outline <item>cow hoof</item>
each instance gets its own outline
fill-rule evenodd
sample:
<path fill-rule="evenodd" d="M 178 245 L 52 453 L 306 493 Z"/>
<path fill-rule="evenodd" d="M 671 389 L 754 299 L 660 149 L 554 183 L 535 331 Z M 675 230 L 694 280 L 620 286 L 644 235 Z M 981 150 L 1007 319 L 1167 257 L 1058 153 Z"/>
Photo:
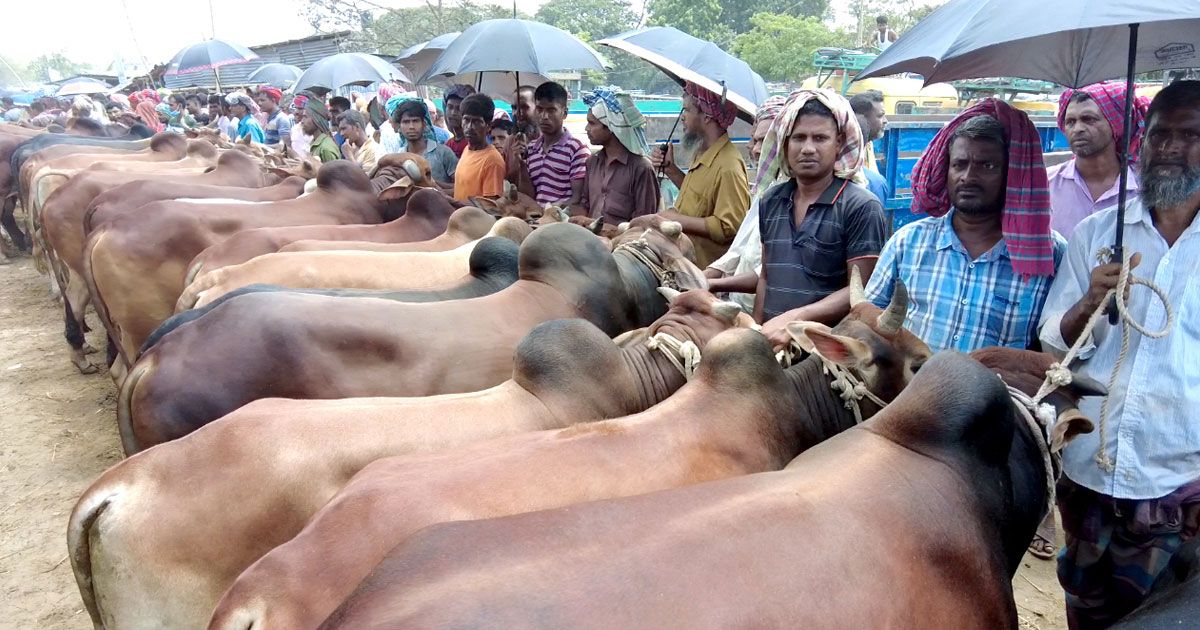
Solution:
<path fill-rule="evenodd" d="M 82 364 L 76 364 L 77 369 L 79 370 L 80 374 L 86 375 L 95 374 L 99 372 L 99 368 L 95 365 L 89 362 Z"/>
<path fill-rule="evenodd" d="M 82 352 L 86 355 L 90 354 L 94 354 L 98 352 L 98 350 L 89 344 L 85 342 L 82 347 Z"/>

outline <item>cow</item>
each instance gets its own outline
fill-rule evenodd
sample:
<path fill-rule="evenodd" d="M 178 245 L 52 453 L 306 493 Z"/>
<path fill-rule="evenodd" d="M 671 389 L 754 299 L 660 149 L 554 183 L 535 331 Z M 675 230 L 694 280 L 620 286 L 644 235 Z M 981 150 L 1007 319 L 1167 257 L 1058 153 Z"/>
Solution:
<path fill-rule="evenodd" d="M 262 254 L 280 251 L 280 247 L 299 240 L 344 240 L 390 242 L 409 242 L 429 240 L 442 233 L 451 214 L 463 205 L 430 188 L 414 191 L 403 205 L 386 208 L 386 214 L 397 219 L 375 226 L 328 226 L 266 227 L 248 230 L 206 250 L 188 264 L 187 281 L 191 282 L 202 271 L 209 271 L 231 265 L 240 264 Z M 377 191 L 398 175 L 402 181 L 423 168 L 428 171 L 428 163 L 422 158 L 411 158 L 398 166 L 379 166 L 375 171 L 372 187 Z M 413 154 L 388 155 L 389 160 Z"/>
<path fill-rule="evenodd" d="M 342 240 L 301 240 L 292 242 L 278 249 L 278 253 L 295 252 L 341 250 L 354 250 L 400 252 L 435 252 L 449 250 L 481 237 L 487 233 L 496 219 L 489 214 L 474 206 L 465 206 L 453 210 L 444 232 L 436 237 L 427 240 L 397 243 L 372 241 Z M 420 195 L 437 196 L 435 191 L 419 191 L 413 195 L 414 207 Z"/>
<path fill-rule="evenodd" d="M 686 289 L 705 287 L 701 272 L 682 254 L 680 224 L 671 222 L 671 236 L 649 228 L 610 254 L 593 234 L 575 225 L 559 224 L 536 229 L 521 246 L 518 282 L 494 294 L 466 300 L 418 304 L 285 293 L 255 293 L 227 302 L 201 318 L 164 336 L 131 370 L 118 395 L 118 426 L 127 455 L 179 437 L 260 397 L 333 398 L 368 396 L 416 396 L 475 391 L 499 384 L 512 372 L 513 349 L 534 325 L 554 318 L 584 317 L 612 336 L 651 323 L 667 309 L 656 289 L 665 281 Z M 205 380 L 193 377 L 197 368 L 206 374 Z"/>
<path fill-rule="evenodd" d="M 1113 630 L 1172 630 L 1188 627 L 1200 618 L 1200 539 L 1192 539 L 1181 546 L 1171 558 L 1167 568 L 1156 579 L 1146 600 L 1128 615 L 1109 627 Z"/>
<path fill-rule="evenodd" d="M 422 528 L 440 522 L 481 519 L 662 490 L 720 478 L 781 469 L 800 452 L 855 425 L 857 415 L 846 407 L 820 356 L 814 355 L 784 370 L 770 354 L 749 353 L 737 343 L 732 348 L 711 344 L 693 379 L 669 399 L 636 415 L 561 429 L 505 437 L 442 453 L 381 459 L 367 466 L 321 510 L 297 537 L 267 554 L 240 576 L 217 606 L 210 629 L 241 630 L 252 627 L 313 628 L 331 613 L 392 547 Z M 931 353 L 926 345 L 901 326 L 908 294 L 899 285 L 886 312 L 862 298 L 860 282 L 855 306 L 835 330 L 795 327 L 797 336 L 812 335 L 817 353 L 829 355 L 863 378 L 865 387 L 885 404 L 903 388 Z M 879 409 L 868 401 L 863 417 Z M 864 348 L 858 355 L 845 351 L 851 345 Z M 313 570 L 319 556 L 321 570 Z"/>
<path fill-rule="evenodd" d="M 906 389 L 875 417 L 806 451 L 780 471 L 760 473 L 655 493 L 488 520 L 437 524 L 409 538 L 319 627 L 324 628 L 419 628 L 474 627 L 575 628 L 667 627 L 844 628 L 909 627 L 972 629 L 1018 628 L 1011 581 L 1050 499 L 1048 453 L 1092 424 L 1069 408 L 1048 440 L 1041 426 L 1031 428 L 995 371 L 962 354 L 943 351 L 925 363 Z M 713 340 L 708 355 L 720 346 L 769 364 L 770 348 L 763 337 L 732 330 Z M 840 351 L 856 355 L 865 350 L 852 344 Z"/>
<path fill-rule="evenodd" d="M 92 232 L 84 250 L 84 274 L 99 316 L 120 354 L 117 379 L 151 331 L 173 314 L 173 307 L 183 289 L 187 263 L 205 248 L 243 229 L 268 225 L 355 224 L 381 222 L 379 204 L 363 171 L 351 162 L 340 160 L 324 164 L 317 175 L 317 191 L 292 200 L 262 203 L 226 202 L 193 203 L 179 200 L 153 202 Z"/>
<path fill-rule="evenodd" d="M 474 240 L 447 251 L 424 252 L 347 250 L 266 253 L 242 264 L 220 268 L 200 275 L 182 293 L 176 305 L 176 314 L 194 307 L 202 307 L 231 291 L 251 284 L 262 283 L 295 288 L 335 288 L 389 290 L 430 290 L 451 285 L 468 272 L 468 261 L 478 240 Z M 519 244 L 532 229 L 519 219 L 508 217 L 495 222 L 489 235 L 509 237 Z"/>
<path fill-rule="evenodd" d="M 179 440 L 162 444 L 112 467 L 84 493 L 73 512 L 68 532 L 71 561 L 84 603 L 97 626 L 200 627 L 206 622 L 223 590 L 255 559 L 294 536 L 317 510 L 359 470 L 373 460 L 403 453 L 436 452 L 495 437 L 636 413 L 662 401 L 686 382 L 663 346 L 650 347 L 648 340 L 661 334 L 693 343 L 702 352 L 711 338 L 731 326 L 752 326 L 751 319 L 705 292 L 689 291 L 673 299 L 669 311 L 646 329 L 615 342 L 594 325 L 579 319 L 550 321 L 536 326 L 517 347 L 511 380 L 482 392 L 415 398 L 380 398 L 325 400 L 258 400 Z"/>
<path fill-rule="evenodd" d="M 113 138 L 97 138 L 58 133 L 46 133 L 35 136 L 22 143 L 13 151 L 9 161 L 13 187 L 12 192 L 20 199 L 24 199 L 20 175 L 24 164 L 29 157 L 43 150 L 57 146 L 93 147 L 111 151 L 134 151 L 143 149 L 150 144 L 155 134 L 143 125 L 135 125 L 126 136 Z M 175 134 L 159 134 L 159 139 Z"/>

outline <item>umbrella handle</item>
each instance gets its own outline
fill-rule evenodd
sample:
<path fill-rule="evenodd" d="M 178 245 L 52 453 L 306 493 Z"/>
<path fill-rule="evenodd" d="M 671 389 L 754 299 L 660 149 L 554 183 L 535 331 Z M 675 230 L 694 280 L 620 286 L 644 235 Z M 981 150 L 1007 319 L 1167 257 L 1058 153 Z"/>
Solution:
<path fill-rule="evenodd" d="M 666 141 L 661 146 L 661 150 L 665 156 L 672 142 L 674 134 L 682 117 L 683 110 L 681 109 L 673 125 Z M 666 177 L 665 173 L 666 167 L 665 160 L 661 166 L 660 164 L 658 178 L 661 187 L 662 180 Z"/>
<path fill-rule="evenodd" d="M 1127 61 L 1126 98 L 1124 106 L 1123 135 L 1121 144 L 1118 201 L 1118 210 L 1116 219 L 1112 262 L 1124 263 L 1123 243 L 1124 231 L 1124 220 L 1127 197 L 1127 188 L 1129 156 L 1129 143 L 1132 130 L 1132 110 L 1135 93 L 1134 73 L 1138 38 L 1139 24 L 1130 24 L 1129 44 Z M 1115 296 L 1109 306 L 1108 322 L 1112 325 L 1118 324 L 1119 316 L 1115 302 L 1117 298 Z"/>

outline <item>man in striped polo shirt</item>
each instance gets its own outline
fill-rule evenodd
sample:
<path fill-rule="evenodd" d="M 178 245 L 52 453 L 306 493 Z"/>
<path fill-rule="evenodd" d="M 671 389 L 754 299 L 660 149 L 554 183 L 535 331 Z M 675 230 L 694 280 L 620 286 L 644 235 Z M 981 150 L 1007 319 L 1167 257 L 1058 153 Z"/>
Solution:
<path fill-rule="evenodd" d="M 568 95 L 564 87 L 551 81 L 540 85 L 534 92 L 535 116 L 540 136 L 526 146 L 527 138 L 519 133 L 515 139 L 517 156 L 523 156 L 519 163 L 510 166 L 510 176 L 514 175 L 519 190 L 533 197 L 541 204 L 556 203 L 566 207 L 578 205 L 581 200 L 589 151 L 586 145 L 563 127 L 568 105 Z"/>

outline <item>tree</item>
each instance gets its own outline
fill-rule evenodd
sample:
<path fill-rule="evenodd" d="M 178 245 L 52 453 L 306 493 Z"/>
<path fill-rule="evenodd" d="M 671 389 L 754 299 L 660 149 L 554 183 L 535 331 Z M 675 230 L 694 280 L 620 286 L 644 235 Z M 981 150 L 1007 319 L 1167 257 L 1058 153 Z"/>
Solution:
<path fill-rule="evenodd" d="M 482 4 L 469 0 L 426 0 L 424 6 L 389 10 L 376 16 L 369 10 L 374 4 L 360 4 L 354 0 L 308 0 L 302 11 L 308 21 L 320 32 L 350 30 L 355 31 L 342 46 L 349 51 L 396 53 L 410 46 L 449 32 L 461 31 L 478 22 L 489 19 L 513 17 L 512 9 L 495 4 Z M 518 17 L 529 17 L 518 13 Z"/>
<path fill-rule="evenodd" d="M 734 33 L 740 34 L 750 31 L 753 27 L 751 19 L 755 13 L 770 13 L 783 14 L 799 17 L 813 17 L 823 19 L 828 17 L 830 6 L 829 0 L 725 0 L 722 4 L 721 21 L 732 29 Z"/>
<path fill-rule="evenodd" d="M 586 41 L 593 41 L 634 29 L 638 23 L 638 17 L 627 0 L 550 0 L 534 14 L 534 19 L 567 31 Z"/>
<path fill-rule="evenodd" d="M 60 52 L 39 55 L 27 64 L 26 76 L 40 82 L 53 80 L 50 74 L 51 69 L 61 75 L 56 78 L 65 78 L 79 73 L 89 68 L 84 64 L 80 64 L 72 61 Z"/>
<path fill-rule="evenodd" d="M 747 63 L 767 81 L 797 82 L 815 73 L 812 63 L 812 54 L 817 48 L 849 46 L 853 39 L 850 34 L 831 31 L 820 19 L 813 17 L 802 17 L 765 13 L 758 13 L 751 18 L 752 30 L 737 36 L 733 52 Z"/>
<path fill-rule="evenodd" d="M 650 14 L 649 25 L 660 26 L 672 26 L 695 37 L 709 41 L 725 49 L 730 47 L 736 34 L 730 26 L 723 22 L 721 0 L 649 0 L 648 7 Z"/>

